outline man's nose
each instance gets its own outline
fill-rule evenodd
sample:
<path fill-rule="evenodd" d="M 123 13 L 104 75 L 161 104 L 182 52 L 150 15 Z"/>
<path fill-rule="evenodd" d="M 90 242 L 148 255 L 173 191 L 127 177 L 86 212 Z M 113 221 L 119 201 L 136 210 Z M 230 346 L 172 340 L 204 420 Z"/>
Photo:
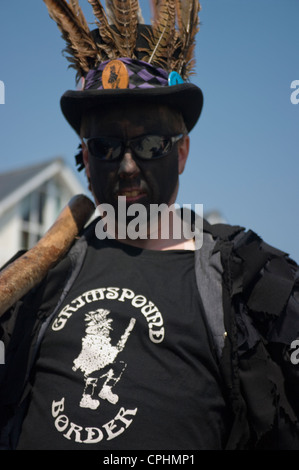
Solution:
<path fill-rule="evenodd" d="M 133 158 L 131 150 L 127 148 L 120 163 L 119 169 L 118 173 L 120 177 L 127 178 L 135 177 L 136 175 L 140 173 L 139 167 L 138 166 Z"/>

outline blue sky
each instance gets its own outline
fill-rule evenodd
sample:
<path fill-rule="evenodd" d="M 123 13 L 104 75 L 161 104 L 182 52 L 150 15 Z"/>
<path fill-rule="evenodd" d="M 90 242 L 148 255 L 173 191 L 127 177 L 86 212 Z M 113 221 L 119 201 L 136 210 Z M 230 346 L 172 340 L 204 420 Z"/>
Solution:
<path fill-rule="evenodd" d="M 191 133 L 191 150 L 187 166 L 180 181 L 179 204 L 204 204 L 204 211 L 219 210 L 228 222 L 254 230 L 269 243 L 289 253 L 295 260 L 299 262 L 299 220 L 298 216 L 299 184 L 299 106 L 291 103 L 291 83 L 299 78 L 299 36 L 298 32 L 299 0 L 202 0 L 201 29 L 197 37 L 196 56 L 196 74 L 191 81 L 202 88 L 205 99 L 203 113 L 196 127 Z M 0 0 L 0 80 L 5 84 L 5 104 L 0 106 L 1 172 L 61 156 L 74 168 L 74 156 L 79 140 L 62 116 L 59 105 L 60 97 L 67 89 L 75 89 L 75 74 L 61 53 L 64 43 L 54 22 L 49 17 L 43 0 Z M 80 1 L 88 20 L 93 21 L 90 4 L 85 0 Z M 150 19 L 148 1 L 140 1 L 146 21 Z"/>

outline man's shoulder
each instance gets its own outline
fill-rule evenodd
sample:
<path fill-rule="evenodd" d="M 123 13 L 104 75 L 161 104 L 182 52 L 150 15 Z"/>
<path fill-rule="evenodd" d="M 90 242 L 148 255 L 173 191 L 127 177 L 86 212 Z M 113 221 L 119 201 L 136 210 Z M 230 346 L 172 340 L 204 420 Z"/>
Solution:
<path fill-rule="evenodd" d="M 286 260 L 294 267 L 299 265 L 291 258 L 287 252 L 277 248 L 272 245 L 267 243 L 262 237 L 252 230 L 238 225 L 232 225 L 224 223 L 211 224 L 204 220 L 203 225 L 203 232 L 211 235 L 220 248 L 223 245 L 230 246 L 231 252 L 235 255 L 239 256 L 243 261 L 256 259 L 259 258 L 259 264 L 274 258 L 281 258 Z"/>
<path fill-rule="evenodd" d="M 230 241 L 234 240 L 234 238 L 241 234 L 245 234 L 245 228 L 241 226 L 237 225 L 232 225 L 225 223 L 217 223 L 213 224 L 209 223 L 206 219 L 203 219 L 203 233 L 210 234 L 213 238 L 217 240 Z"/>
<path fill-rule="evenodd" d="M 270 315 L 279 316 L 284 309 L 292 293 L 299 283 L 299 266 L 287 253 L 267 243 L 255 232 L 242 227 L 225 224 L 219 224 L 211 225 L 205 222 L 203 230 L 213 238 L 215 242 L 213 252 L 220 252 L 224 275 L 232 297 L 241 294 L 246 300 L 246 304 L 251 311 L 260 312 L 265 312 Z"/>

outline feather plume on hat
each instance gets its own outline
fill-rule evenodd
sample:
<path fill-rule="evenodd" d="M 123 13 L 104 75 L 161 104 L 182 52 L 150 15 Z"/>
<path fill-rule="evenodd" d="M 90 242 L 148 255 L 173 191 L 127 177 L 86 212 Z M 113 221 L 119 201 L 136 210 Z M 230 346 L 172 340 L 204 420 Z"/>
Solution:
<path fill-rule="evenodd" d="M 143 34 L 146 45 L 142 47 L 136 45 L 138 25 L 144 23 L 138 0 L 106 0 L 105 10 L 100 0 L 88 0 L 92 8 L 101 41 L 100 43 L 97 38 L 90 30 L 81 8 L 77 0 L 44 0 L 51 17 L 57 24 L 66 43 L 65 53 L 71 65 L 77 72 L 77 80 L 86 75 L 89 70 L 95 68 L 101 62 L 122 57 L 136 58 L 136 54 L 143 54 L 141 59 L 157 67 L 162 67 L 168 72 L 177 71 L 185 81 L 192 74 L 195 63 L 194 56 L 195 37 L 199 29 L 199 17 L 200 5 L 198 0 L 150 0 L 153 18 L 151 31 L 147 34 Z"/>

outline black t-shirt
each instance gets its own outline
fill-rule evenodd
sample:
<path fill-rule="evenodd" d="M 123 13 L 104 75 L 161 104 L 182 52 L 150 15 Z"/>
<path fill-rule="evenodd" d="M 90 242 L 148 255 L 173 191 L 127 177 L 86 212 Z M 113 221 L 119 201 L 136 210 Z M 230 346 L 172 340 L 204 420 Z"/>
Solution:
<path fill-rule="evenodd" d="M 89 247 L 83 267 L 61 309 L 47 330 L 37 360 L 32 398 L 24 421 L 18 449 L 149 450 L 173 450 L 222 449 L 227 435 L 227 412 L 217 365 L 211 349 L 195 279 L 193 252 L 180 250 L 166 251 L 142 250 L 113 241 L 94 240 Z"/>

